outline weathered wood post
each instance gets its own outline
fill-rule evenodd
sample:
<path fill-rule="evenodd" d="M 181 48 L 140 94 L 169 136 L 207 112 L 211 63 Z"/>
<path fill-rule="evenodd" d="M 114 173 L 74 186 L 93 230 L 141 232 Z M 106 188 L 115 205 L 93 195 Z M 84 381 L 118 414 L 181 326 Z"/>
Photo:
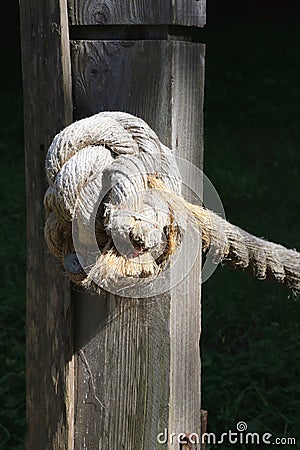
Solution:
<path fill-rule="evenodd" d="M 106 449 L 147 450 L 166 447 L 157 441 L 157 434 L 169 431 L 168 449 L 179 449 L 180 444 L 170 435 L 191 432 L 201 435 L 200 396 L 200 358 L 199 349 L 200 329 L 201 259 L 200 250 L 192 270 L 182 282 L 163 295 L 142 299 L 121 298 L 104 291 L 100 296 L 93 296 L 71 288 L 45 248 L 42 228 L 44 223 L 43 194 L 45 189 L 44 170 L 45 153 L 54 135 L 69 122 L 103 110 L 119 110 L 129 112 L 146 120 L 165 144 L 173 148 L 177 154 L 201 168 L 203 151 L 202 121 L 204 70 L 204 45 L 191 40 L 191 27 L 202 27 L 205 20 L 205 0 L 147 1 L 72 0 L 50 0 L 46 3 L 35 0 L 21 0 L 21 11 L 27 186 L 28 232 L 27 299 L 27 385 L 28 449 Z M 182 260 L 183 271 L 187 261 Z"/>
<path fill-rule="evenodd" d="M 27 419 L 28 423 L 27 442 L 27 450 L 46 449 L 72 448 L 73 436 L 73 338 L 70 288 L 57 264 L 48 253 L 44 244 L 43 231 L 44 218 L 43 195 L 46 186 L 44 166 L 45 154 L 54 134 L 60 129 L 72 121 L 72 103 L 71 74 L 67 12 L 64 1 L 51 0 L 46 3 L 35 0 L 22 0 L 20 4 L 22 47 L 25 146 L 26 160 L 27 238 Z"/>

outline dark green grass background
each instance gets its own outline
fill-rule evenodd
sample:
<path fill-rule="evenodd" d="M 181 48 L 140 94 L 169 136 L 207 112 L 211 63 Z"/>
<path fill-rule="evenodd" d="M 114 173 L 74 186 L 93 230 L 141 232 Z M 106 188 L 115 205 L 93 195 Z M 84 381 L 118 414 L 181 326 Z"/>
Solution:
<path fill-rule="evenodd" d="M 300 125 L 300 31 L 297 24 L 287 26 L 245 24 L 239 26 L 208 28 L 205 37 L 207 43 L 205 121 L 205 171 L 221 195 L 228 220 L 258 235 L 300 250 L 299 222 L 300 204 Z M 268 432 L 276 436 L 293 436 L 298 438 L 298 448 L 300 448 L 300 350 L 299 333 L 300 303 L 279 286 L 256 280 L 223 267 L 218 269 L 211 279 L 203 285 L 203 330 L 202 334 L 203 388 L 203 406 L 209 410 L 209 430 L 220 433 L 229 429 L 235 430 L 237 421 L 247 421 L 249 431 Z M 257 447 L 247 445 L 247 449 Z"/>
<path fill-rule="evenodd" d="M 228 219 L 257 235 L 300 249 L 299 222 L 300 126 L 300 31 L 299 24 L 292 21 L 284 25 L 265 21 L 261 23 L 239 21 L 227 25 L 209 24 L 201 33 L 203 42 L 207 43 L 205 106 L 205 172 L 214 184 L 222 199 Z M 245 420 L 250 431 L 271 433 L 275 436 L 297 437 L 300 446 L 300 351 L 299 330 L 300 302 L 279 286 L 253 279 L 242 273 L 219 267 L 213 276 L 203 287 L 203 328 L 201 346 L 203 369 L 203 407 L 209 411 L 209 431 L 219 433 L 235 428 L 238 421 Z M 14 26 L 15 34 L 9 38 L 3 32 L 0 83 L 0 152 L 1 156 L 0 187 L 1 228 L 0 243 L 1 262 L 0 341 L 0 450 L 24 449 L 25 416 L 25 200 L 21 76 L 17 20 Z M 231 445 L 227 444 L 216 448 L 228 449 Z M 248 445 L 247 449 L 262 448 Z M 237 445 L 231 448 L 245 448 Z"/>

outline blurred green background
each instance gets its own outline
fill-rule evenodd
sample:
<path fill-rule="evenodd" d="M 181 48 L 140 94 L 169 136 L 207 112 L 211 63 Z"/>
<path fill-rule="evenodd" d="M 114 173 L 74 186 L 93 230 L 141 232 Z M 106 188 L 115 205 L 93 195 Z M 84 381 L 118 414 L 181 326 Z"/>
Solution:
<path fill-rule="evenodd" d="M 206 45 L 205 134 L 205 172 L 217 189 L 222 199 L 228 219 L 256 235 L 300 249 L 299 225 L 300 221 L 299 194 L 300 154 L 300 32 L 297 2 L 257 2 L 231 0 L 227 3 L 208 0 L 208 26 L 199 32 Z M 297 437 L 300 446 L 300 351 L 299 330 L 300 302 L 279 286 L 253 279 L 241 273 L 220 266 L 213 276 L 203 285 L 203 329 L 201 343 L 203 370 L 203 407 L 209 411 L 209 431 L 219 434 L 230 429 L 235 430 L 237 421 L 247 421 L 249 431 L 268 432 L 276 436 Z M 0 176 L 1 240 L 0 365 L 0 450 L 24 449 L 25 417 L 25 198 L 22 99 L 18 6 L 15 0 L 8 7 L 6 20 L 1 29 L 0 124 L 1 169 Z M 254 446 L 235 446 L 231 448 L 263 448 Z M 214 447 L 228 449 L 230 445 Z"/>
<path fill-rule="evenodd" d="M 298 24 L 239 23 L 239 25 L 208 27 L 205 33 L 207 45 L 205 119 L 205 172 L 214 184 L 222 198 L 227 218 L 232 222 L 261 237 L 282 243 L 291 248 L 300 249 L 299 225 L 300 221 L 300 125 L 300 30 Z M 203 328 L 201 345 L 203 368 L 203 407 L 209 410 L 209 430 L 220 434 L 230 429 L 236 432 L 236 423 L 242 420 L 247 422 L 249 431 L 264 433 L 268 432 L 276 436 L 297 437 L 300 449 L 300 349 L 299 332 L 300 302 L 279 286 L 253 279 L 242 273 L 219 267 L 213 276 L 203 286 Z M 235 446 L 231 448 L 262 448 L 262 446 Z M 215 447 L 227 449 L 229 445 Z"/>

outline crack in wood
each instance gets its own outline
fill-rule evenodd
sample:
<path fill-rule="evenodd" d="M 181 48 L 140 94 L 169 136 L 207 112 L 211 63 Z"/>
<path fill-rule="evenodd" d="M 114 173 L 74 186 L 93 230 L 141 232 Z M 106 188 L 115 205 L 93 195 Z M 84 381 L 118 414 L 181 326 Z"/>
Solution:
<path fill-rule="evenodd" d="M 79 352 L 81 359 L 85 366 L 89 376 L 89 380 L 92 388 L 94 398 L 101 407 L 101 408 L 105 408 L 104 404 L 103 404 L 99 398 L 96 393 L 96 388 L 92 371 L 89 364 L 87 359 L 82 349 L 80 349 Z M 95 404 L 94 404 L 96 409 L 97 409 Z"/>

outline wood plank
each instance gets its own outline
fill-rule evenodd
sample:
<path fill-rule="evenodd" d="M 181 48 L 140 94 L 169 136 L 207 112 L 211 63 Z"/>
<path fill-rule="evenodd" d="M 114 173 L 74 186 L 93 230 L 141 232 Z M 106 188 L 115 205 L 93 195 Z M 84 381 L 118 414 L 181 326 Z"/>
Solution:
<path fill-rule="evenodd" d="M 113 25 L 117 24 L 128 25 L 136 25 L 140 24 L 202 26 L 205 24 L 206 4 L 206 0 L 158 0 L 149 2 L 148 0 L 123 0 L 119 2 L 115 1 L 101 0 L 68 0 L 69 6 L 69 16 L 70 24 L 75 25 Z"/>
<path fill-rule="evenodd" d="M 43 236 L 44 214 L 43 197 L 46 187 L 44 165 L 47 148 L 55 134 L 72 120 L 71 78 L 66 4 L 64 0 L 50 0 L 46 3 L 35 0 L 20 0 L 22 49 L 25 148 L 26 156 L 27 239 L 27 425 L 27 442 L 26 446 L 27 450 L 39 449 L 66 450 L 72 448 L 73 436 L 73 355 L 72 316 L 69 284 L 64 277 L 61 269 L 46 249 Z"/>
<path fill-rule="evenodd" d="M 77 337 L 76 346 L 78 354 L 76 376 L 77 382 L 75 420 L 75 449 L 88 448 L 101 448 L 152 449 L 156 448 L 156 437 L 159 429 L 167 428 L 168 422 L 169 382 L 169 360 L 170 344 L 168 339 L 169 295 L 158 298 L 140 299 L 119 298 L 105 293 L 99 297 L 82 294 L 75 300 Z"/>
<path fill-rule="evenodd" d="M 157 434 L 167 428 L 172 432 L 193 431 L 200 434 L 200 358 L 199 353 L 200 319 L 200 255 L 196 267 L 186 280 L 170 293 L 147 299 L 123 299 L 104 293 L 100 296 L 91 296 L 85 293 L 78 295 L 75 301 L 76 319 L 76 370 L 77 378 L 75 426 L 75 449 L 88 448 L 124 448 L 132 450 L 166 448 L 157 443 Z M 134 114 L 146 120 L 165 144 L 175 147 L 179 156 L 188 157 L 199 166 L 202 161 L 202 120 L 204 47 L 200 44 L 169 41 L 102 41 L 74 41 L 71 46 L 75 116 L 79 118 L 104 110 L 123 110 Z M 178 443 L 168 447 L 178 450 Z"/>
<path fill-rule="evenodd" d="M 200 411 L 201 407 L 201 362 L 199 352 L 199 346 L 201 330 L 201 251 L 196 255 L 193 267 L 189 269 L 192 258 L 192 248 L 186 247 L 181 257 L 180 267 L 174 270 L 172 276 L 178 278 L 178 271 L 186 271 L 187 275 L 182 281 L 171 290 L 170 327 L 171 356 L 170 363 L 171 382 L 170 387 L 170 403 L 169 430 L 191 430 L 199 436 L 201 435 Z M 204 46 L 187 43 L 172 42 L 172 77 L 173 81 L 172 92 L 172 126 L 171 147 L 180 158 L 190 162 L 201 170 L 203 166 L 203 126 Z M 195 179 L 193 169 L 188 165 L 184 172 L 187 185 L 183 189 L 184 197 L 194 203 L 201 203 L 193 191 L 193 188 L 200 193 L 202 192 L 202 179 Z M 194 234 L 192 245 L 201 248 L 201 240 L 199 235 Z M 174 450 L 178 448 L 174 444 Z"/>

